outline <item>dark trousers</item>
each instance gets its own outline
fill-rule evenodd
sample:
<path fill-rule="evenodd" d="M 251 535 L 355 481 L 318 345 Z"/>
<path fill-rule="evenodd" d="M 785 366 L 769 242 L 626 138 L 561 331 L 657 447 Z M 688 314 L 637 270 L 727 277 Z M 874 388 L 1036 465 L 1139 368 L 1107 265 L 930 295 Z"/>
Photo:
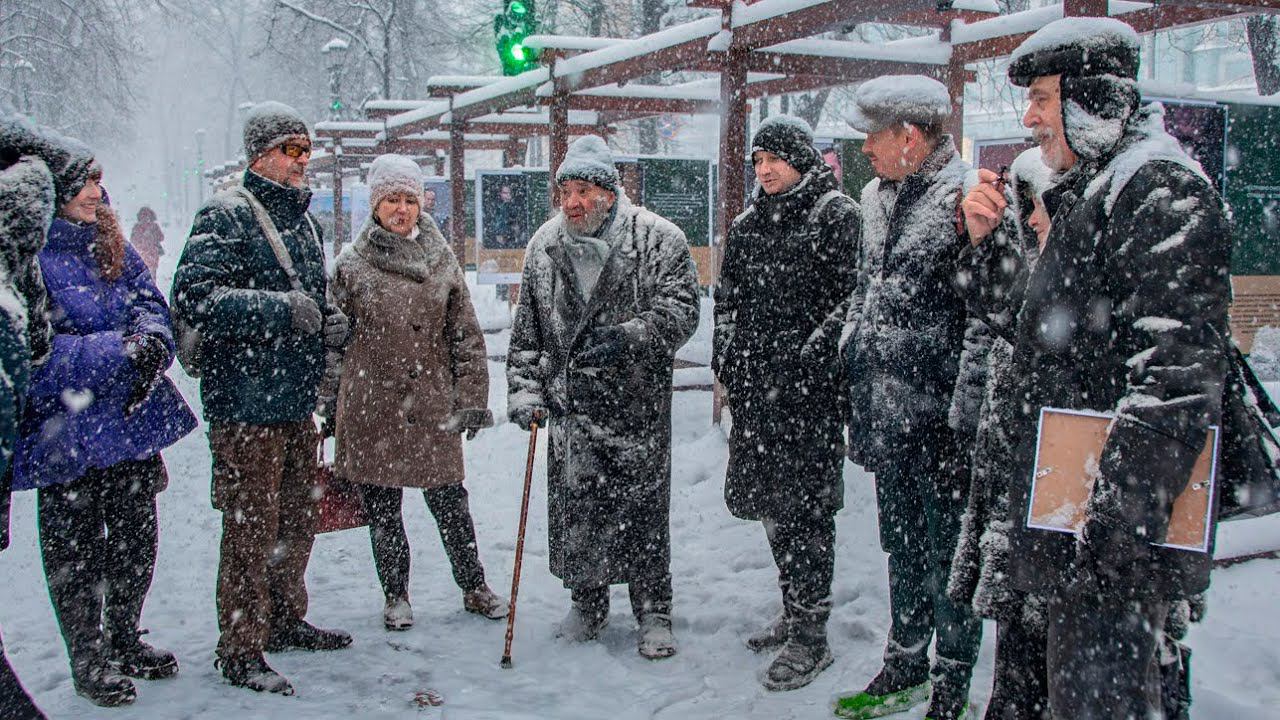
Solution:
<path fill-rule="evenodd" d="M 634 617 L 640 621 L 646 614 L 654 614 L 670 616 L 672 611 L 672 581 L 669 573 L 660 578 L 649 580 L 639 580 L 628 583 L 629 597 Z M 608 615 L 610 606 L 609 585 L 589 588 L 578 587 L 571 590 L 571 601 L 586 613 L 604 617 Z"/>
<path fill-rule="evenodd" d="M 37 502 L 41 552 L 52 603 L 73 667 L 104 658 L 104 644 L 112 638 L 123 638 L 137 633 L 144 602 L 152 581 L 158 545 L 156 494 L 168 481 L 162 459 L 158 455 L 144 461 L 126 461 L 104 469 L 94 469 L 69 484 L 39 488 Z"/>
<path fill-rule="evenodd" d="M 41 712 L 20 682 L 4 653 L 2 643 L 0 643 L 0 718 L 7 720 L 45 720 L 45 715 Z"/>
<path fill-rule="evenodd" d="M 969 607 L 949 600 L 945 591 L 951 562 L 959 537 L 961 517 L 966 504 L 967 477 L 940 448 L 951 447 L 945 432 L 916 451 L 903 451 L 903 460 L 876 471 L 876 486 L 882 548 L 889 553 L 888 564 L 891 622 L 884 663 L 922 678 L 929 667 L 928 648 L 935 636 L 934 681 L 947 678 L 967 685 L 979 648 L 982 626 Z"/>
<path fill-rule="evenodd" d="M 1161 711 L 1161 680 L 1159 662 L 1160 636 L 1169 607 L 1167 602 L 1122 600 L 1085 592 L 1055 598 L 1049 601 L 1047 651 L 1048 696 L 1054 718 L 1077 720 L 1146 720 Z"/>
<path fill-rule="evenodd" d="M 833 516 L 824 513 L 816 517 L 804 515 L 763 521 L 770 548 L 779 572 L 779 585 L 783 598 L 783 606 L 791 636 L 816 642 L 826 640 L 826 628 L 832 605 L 831 592 L 834 570 L 835 525 Z"/>
<path fill-rule="evenodd" d="M 304 618 L 308 604 L 305 574 L 314 539 L 316 457 L 318 436 L 311 419 L 299 422 L 265 426 L 228 423 L 212 424 L 209 434 L 213 463 L 213 501 L 223 514 L 217 586 L 217 601 L 220 636 L 217 652 L 222 657 L 263 652 L 272 625 L 282 625 Z"/>
<path fill-rule="evenodd" d="M 359 487 L 369 524 L 374 560 L 384 593 L 388 600 L 407 599 L 410 570 L 410 550 L 402 514 L 403 489 L 361 483 Z M 463 485 L 457 484 L 423 490 L 427 506 L 437 523 L 444 548 L 451 564 L 454 581 L 465 592 L 476 590 L 486 582 L 479 558 L 475 530 L 469 509 L 468 494 Z"/>
<path fill-rule="evenodd" d="M 992 695 L 984 716 L 985 720 L 1050 720 L 1046 672 L 1046 635 L 1043 618 L 1036 619 L 1025 615 L 1039 612 L 1038 607 L 1012 618 L 1000 619 L 997 623 L 997 631 Z"/>

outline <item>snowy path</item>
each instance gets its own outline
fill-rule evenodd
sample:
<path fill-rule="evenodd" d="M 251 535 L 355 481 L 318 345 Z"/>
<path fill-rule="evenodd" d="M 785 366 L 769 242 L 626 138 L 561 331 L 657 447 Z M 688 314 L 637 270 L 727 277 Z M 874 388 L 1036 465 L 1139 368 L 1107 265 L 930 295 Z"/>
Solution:
<path fill-rule="evenodd" d="M 76 697 L 47 595 L 35 541 L 33 492 L 14 496 L 13 548 L 0 555 L 0 573 L 8 587 L 0 604 L 0 623 L 11 660 L 42 706 L 55 718 L 302 718 L 599 719 L 825 718 L 832 694 L 864 685 L 877 669 L 887 620 L 886 558 L 879 550 L 871 478 L 852 465 L 846 465 L 846 508 L 838 517 L 838 553 L 831 637 L 837 663 L 809 687 L 792 693 L 768 694 L 755 680 L 769 660 L 744 648 L 743 637 L 777 612 L 776 574 L 759 525 L 732 519 L 721 500 L 727 443 L 711 425 L 709 392 L 675 394 L 673 544 L 678 657 L 651 663 L 637 656 L 628 602 L 622 588 L 614 588 L 612 622 L 599 643 L 573 646 L 552 639 L 553 627 L 568 608 L 568 594 L 546 569 L 545 452 L 538 455 L 513 670 L 499 670 L 504 625 L 463 613 L 435 527 L 419 495 L 406 495 L 405 514 L 415 557 L 411 590 L 418 626 L 405 633 L 390 634 L 381 628 L 381 601 L 364 530 L 319 537 L 308 573 L 313 622 L 346 628 L 356 637 L 353 648 L 329 654 L 286 653 L 269 656 L 272 663 L 295 682 L 299 695 L 289 698 L 259 695 L 222 684 L 212 664 L 216 632 L 213 591 L 220 517 L 209 505 L 209 453 L 201 430 L 166 452 L 172 485 L 160 498 L 161 544 L 158 571 L 143 620 L 153 642 L 177 651 L 183 669 L 175 679 L 142 684 L 135 707 L 107 711 Z M 1215 574 L 1207 621 L 1191 632 L 1197 719 L 1274 719 L 1280 706 L 1280 623 L 1276 619 L 1280 560 L 1253 561 Z M 493 588 L 508 593 L 527 435 L 506 424 L 483 433 L 467 448 L 467 476 L 483 559 Z M 993 628 L 989 623 L 973 691 L 976 701 L 989 696 Z M 446 706 L 422 712 L 409 706 L 413 692 L 429 688 L 443 692 Z M 491 362 L 491 408 L 505 416 L 503 366 Z M 178 381 L 187 398 L 195 398 L 194 385 L 184 377 Z M 902 718 L 919 720 L 924 708 Z"/>

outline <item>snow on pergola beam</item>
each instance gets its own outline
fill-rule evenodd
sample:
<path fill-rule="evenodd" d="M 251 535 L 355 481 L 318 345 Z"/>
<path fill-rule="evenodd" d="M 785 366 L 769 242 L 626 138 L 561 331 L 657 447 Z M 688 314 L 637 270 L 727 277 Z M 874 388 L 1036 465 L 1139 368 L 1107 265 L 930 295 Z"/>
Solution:
<path fill-rule="evenodd" d="M 1009 55 L 1032 33 L 1051 22 L 1067 15 L 1078 14 L 1075 10 L 1088 10 L 1088 0 L 1067 0 L 1067 3 L 1033 9 L 972 23 L 953 23 L 951 30 L 953 55 L 958 62 L 969 63 L 1000 58 Z M 1280 0 L 1244 0 L 1240 2 L 1196 3 L 1167 0 L 1158 4 L 1125 0 L 1114 0 L 1105 7 L 1111 17 L 1125 21 L 1141 34 L 1225 20 L 1244 14 L 1266 11 L 1280 13 Z"/>

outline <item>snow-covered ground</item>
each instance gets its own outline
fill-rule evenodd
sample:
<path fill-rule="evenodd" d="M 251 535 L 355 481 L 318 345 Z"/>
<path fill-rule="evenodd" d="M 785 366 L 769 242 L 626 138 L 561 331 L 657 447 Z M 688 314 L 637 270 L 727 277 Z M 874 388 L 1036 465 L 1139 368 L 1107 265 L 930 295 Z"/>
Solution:
<path fill-rule="evenodd" d="M 11 661 L 40 703 L 53 718 L 289 718 L 614 719 L 823 718 L 834 693 L 863 686 L 877 670 L 888 620 L 885 556 L 879 551 L 872 477 L 846 464 L 846 507 L 838 517 L 838 548 L 831 637 L 837 663 L 808 688 L 780 695 L 764 691 L 756 679 L 769 660 L 744 648 L 743 638 L 778 610 L 776 575 L 760 526 L 731 518 L 721 499 L 727 448 L 722 432 L 710 424 L 711 393 L 692 390 L 674 397 L 673 564 L 679 656 L 654 663 L 638 657 L 625 590 L 614 588 L 612 622 L 599 642 L 574 646 L 554 639 L 552 630 L 568 608 L 568 593 L 546 570 L 545 447 L 539 447 L 514 650 L 515 669 L 499 670 L 504 625 L 463 613 L 434 524 L 419 495 L 407 495 L 405 514 L 413 548 L 412 594 L 418 625 L 406 633 L 388 633 L 381 627 L 381 599 L 365 531 L 354 530 L 318 537 L 310 565 L 311 621 L 352 631 L 356 644 L 342 652 L 271 654 L 270 662 L 294 682 L 299 693 L 291 699 L 258 694 L 224 685 L 211 663 L 217 635 L 213 603 L 220 516 L 209 505 L 209 457 L 203 431 L 195 432 L 166 453 L 172 484 L 160 498 L 161 536 L 159 567 L 143 620 L 151 641 L 177 651 L 183 670 L 174 679 L 141 684 L 137 705 L 119 710 L 99 709 L 74 695 L 62 643 L 48 601 L 35 538 L 33 493 L 14 497 L 13 546 L 0 556 L 0 574 L 8 588 L 0 602 L 0 626 Z M 1215 572 L 1207 620 L 1191 631 L 1196 719 L 1260 720 L 1277 717 L 1280 698 L 1279 560 L 1257 560 Z M 467 483 L 489 581 L 502 594 L 509 592 L 527 434 L 506 423 L 481 434 L 467 449 Z M 1223 542 L 1246 546 L 1263 536 L 1280 537 L 1280 523 L 1273 518 L 1225 526 Z M 981 702 L 989 695 L 994 628 L 988 624 L 972 697 Z M 491 361 L 491 409 L 505 416 L 504 367 Z M 445 696 L 444 707 L 421 711 L 409 704 L 414 692 L 432 688 Z M 172 371 L 192 405 L 198 404 L 194 383 Z M 161 271 L 161 286 L 168 288 L 170 268 Z M 924 708 L 900 717 L 919 720 Z"/>

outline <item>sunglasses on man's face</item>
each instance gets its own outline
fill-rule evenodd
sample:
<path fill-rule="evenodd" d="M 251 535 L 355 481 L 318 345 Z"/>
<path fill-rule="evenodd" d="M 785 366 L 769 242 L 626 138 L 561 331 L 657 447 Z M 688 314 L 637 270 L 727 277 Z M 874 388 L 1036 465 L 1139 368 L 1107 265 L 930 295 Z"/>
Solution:
<path fill-rule="evenodd" d="M 291 143 L 285 143 L 280 146 L 281 152 L 290 158 L 296 159 L 305 155 L 310 156 L 312 149 L 310 145 L 306 145 Z"/>

